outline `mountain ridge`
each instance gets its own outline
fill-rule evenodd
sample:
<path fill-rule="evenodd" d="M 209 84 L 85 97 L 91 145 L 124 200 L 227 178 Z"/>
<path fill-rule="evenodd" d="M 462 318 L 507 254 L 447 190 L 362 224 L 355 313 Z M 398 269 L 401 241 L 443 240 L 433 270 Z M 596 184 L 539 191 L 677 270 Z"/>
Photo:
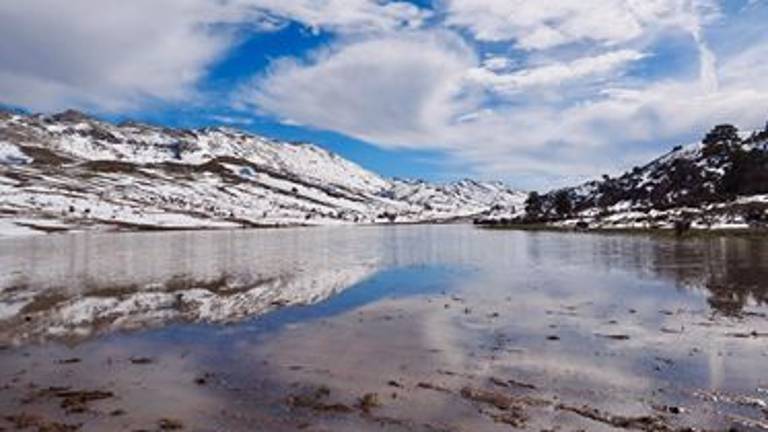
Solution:
<path fill-rule="evenodd" d="M 342 223 L 437 222 L 471 218 L 502 208 L 513 210 L 522 203 L 526 195 L 497 182 L 460 181 L 444 184 L 384 178 L 334 153 L 310 143 L 289 143 L 229 128 L 176 129 L 133 122 L 115 124 L 95 119 L 78 111 L 70 110 L 52 115 L 0 112 L 0 231 L 8 233 L 29 228 L 46 231 L 99 228 L 165 229 L 311 225 Z"/>
<path fill-rule="evenodd" d="M 747 228 L 768 224 L 768 123 L 765 129 L 744 133 L 731 124 L 721 124 L 714 127 L 700 142 L 677 147 L 644 165 L 635 167 L 616 177 L 604 175 L 602 179 L 589 181 L 576 186 L 557 189 L 543 194 L 530 193 L 525 208 L 512 215 L 498 213 L 477 222 L 483 224 L 544 224 L 601 228 L 671 228 L 677 226 L 700 228 Z"/>

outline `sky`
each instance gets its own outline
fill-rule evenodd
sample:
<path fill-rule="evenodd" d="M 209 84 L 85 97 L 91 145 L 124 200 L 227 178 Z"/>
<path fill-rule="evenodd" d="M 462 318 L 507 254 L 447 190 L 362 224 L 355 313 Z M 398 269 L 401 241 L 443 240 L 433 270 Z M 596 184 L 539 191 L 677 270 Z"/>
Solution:
<path fill-rule="evenodd" d="M 744 130 L 763 128 L 768 116 L 768 0 L 157 0 L 29 0 L 0 2 L 0 103 L 34 112 L 55 112 L 74 107 L 108 120 L 130 119 L 178 127 L 229 126 L 280 139 L 314 142 L 383 175 L 444 181 L 467 177 L 504 180 L 514 187 L 546 189 L 618 172 L 648 161 L 676 145 L 698 141 L 715 123 L 732 123 Z"/>

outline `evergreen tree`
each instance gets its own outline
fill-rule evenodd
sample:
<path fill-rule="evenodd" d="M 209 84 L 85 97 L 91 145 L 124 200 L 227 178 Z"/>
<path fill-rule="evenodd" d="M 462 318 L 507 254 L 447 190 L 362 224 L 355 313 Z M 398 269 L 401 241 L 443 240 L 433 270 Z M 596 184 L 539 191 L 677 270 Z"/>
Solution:
<path fill-rule="evenodd" d="M 554 207 L 557 214 L 561 217 L 569 216 L 573 209 L 573 206 L 569 195 L 566 190 L 562 190 L 557 192 L 554 198 Z"/>
<path fill-rule="evenodd" d="M 706 135 L 702 141 L 703 147 L 703 155 L 708 158 L 714 156 L 727 156 L 729 152 L 738 147 L 741 143 L 741 139 L 739 135 L 738 130 L 735 126 L 728 124 L 723 124 L 717 126 Z"/>
<path fill-rule="evenodd" d="M 528 196 L 525 203 L 525 208 L 526 214 L 530 217 L 537 217 L 541 214 L 543 202 L 541 197 L 537 191 L 531 191 Z"/>
<path fill-rule="evenodd" d="M 727 197 L 732 199 L 741 194 L 744 195 L 761 194 L 768 193 L 768 152 L 758 149 L 754 149 L 748 153 L 741 150 L 737 150 L 732 153 L 730 160 L 730 164 L 718 185 L 718 191 Z"/>

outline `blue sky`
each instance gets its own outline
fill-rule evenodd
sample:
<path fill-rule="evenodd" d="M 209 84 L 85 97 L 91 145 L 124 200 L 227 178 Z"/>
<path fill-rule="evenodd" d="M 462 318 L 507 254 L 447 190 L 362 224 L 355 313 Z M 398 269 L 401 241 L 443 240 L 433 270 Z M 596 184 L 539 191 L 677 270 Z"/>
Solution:
<path fill-rule="evenodd" d="M 548 188 L 617 172 L 650 159 L 677 144 L 695 141 L 715 123 L 732 122 L 745 129 L 762 127 L 768 117 L 768 45 L 768 2 L 761 0 L 267 0 L 137 0 L 130 2 L 95 0 L 32 0 L 0 3 L 0 103 L 45 113 L 75 107 L 111 120 L 132 119 L 183 127 L 226 125 L 282 139 L 314 142 L 384 175 L 445 181 L 468 176 L 502 180 L 522 188 Z"/>

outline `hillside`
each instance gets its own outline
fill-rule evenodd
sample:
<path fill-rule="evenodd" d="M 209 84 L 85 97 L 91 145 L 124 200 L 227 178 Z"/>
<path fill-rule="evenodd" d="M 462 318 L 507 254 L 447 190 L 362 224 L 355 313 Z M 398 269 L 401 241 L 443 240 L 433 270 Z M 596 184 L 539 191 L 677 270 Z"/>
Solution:
<path fill-rule="evenodd" d="M 494 217 L 484 220 L 488 224 L 505 220 L 523 223 L 547 223 L 612 228 L 669 228 L 681 223 L 696 228 L 744 228 L 768 222 L 768 124 L 765 130 L 742 134 L 733 125 L 718 125 L 699 143 L 678 147 L 644 166 L 637 167 L 615 178 L 604 176 L 601 180 L 591 181 L 578 186 L 551 191 L 543 195 L 533 194 L 528 200 L 524 209 L 515 214 L 496 213 Z"/>
<path fill-rule="evenodd" d="M 163 229 L 248 227 L 347 223 L 434 222 L 476 217 L 492 210 L 520 208 L 526 195 L 497 183 L 482 183 L 468 180 L 442 185 L 423 182 L 386 179 L 315 145 L 282 142 L 226 128 L 174 129 L 134 123 L 116 125 L 94 119 L 74 110 L 50 116 L 0 112 L 0 234 L 81 229 Z"/>

